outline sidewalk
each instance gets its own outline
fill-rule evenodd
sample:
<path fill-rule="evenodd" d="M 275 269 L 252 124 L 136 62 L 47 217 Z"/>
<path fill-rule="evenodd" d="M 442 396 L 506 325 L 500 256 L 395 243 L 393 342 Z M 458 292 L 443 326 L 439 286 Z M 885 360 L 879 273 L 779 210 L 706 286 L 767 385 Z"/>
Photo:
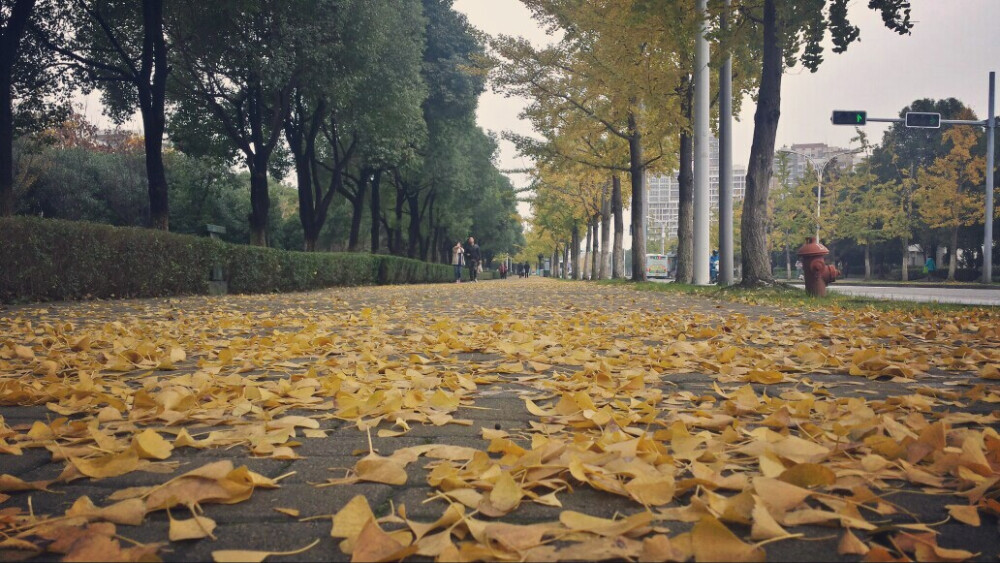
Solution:
<path fill-rule="evenodd" d="M 215 551 L 305 552 L 267 560 L 528 560 L 765 558 L 774 561 L 859 560 L 870 549 L 911 556 L 993 560 L 1000 554 L 1000 313 L 984 310 L 921 314 L 781 310 L 585 283 L 533 278 L 480 283 L 340 289 L 278 296 L 191 297 L 0 308 L 0 560 L 34 554 L 37 561 L 71 556 L 92 559 L 155 553 L 166 561 L 211 560 Z M 214 554 L 219 561 L 250 554 Z"/>

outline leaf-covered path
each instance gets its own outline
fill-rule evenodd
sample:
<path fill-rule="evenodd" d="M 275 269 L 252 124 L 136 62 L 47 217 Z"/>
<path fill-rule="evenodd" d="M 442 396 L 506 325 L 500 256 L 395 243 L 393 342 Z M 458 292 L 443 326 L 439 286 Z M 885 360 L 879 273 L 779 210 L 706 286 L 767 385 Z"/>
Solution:
<path fill-rule="evenodd" d="M 289 295 L 207 297 L 0 307 L 0 559 L 126 560 L 157 556 L 166 560 L 246 560 L 307 548 L 287 560 L 590 560 L 594 559 L 681 560 L 995 560 L 1000 553 L 1000 434 L 1000 312 L 982 308 L 959 312 L 787 311 L 581 283 L 517 279 L 474 284 L 341 289 Z"/>

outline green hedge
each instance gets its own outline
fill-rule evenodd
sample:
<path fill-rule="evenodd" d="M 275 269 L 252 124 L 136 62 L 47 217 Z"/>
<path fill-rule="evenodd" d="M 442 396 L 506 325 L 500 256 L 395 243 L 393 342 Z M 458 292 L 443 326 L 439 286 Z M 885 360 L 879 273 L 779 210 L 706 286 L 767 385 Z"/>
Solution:
<path fill-rule="evenodd" d="M 29 217 L 0 218 L 0 302 L 71 299 L 141 297 L 208 293 L 211 270 L 214 264 L 221 264 L 229 293 L 264 293 L 308 290 L 336 286 L 441 282 L 453 281 L 452 267 L 392 256 L 351 253 L 306 253 L 230 244 L 203 237 L 175 234 L 154 230 Z"/>

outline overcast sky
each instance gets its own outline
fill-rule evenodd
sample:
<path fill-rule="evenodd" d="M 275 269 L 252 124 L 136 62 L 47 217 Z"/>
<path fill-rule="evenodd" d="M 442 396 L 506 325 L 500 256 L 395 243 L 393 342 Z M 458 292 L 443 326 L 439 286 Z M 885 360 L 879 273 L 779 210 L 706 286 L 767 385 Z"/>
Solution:
<path fill-rule="evenodd" d="M 912 14 L 915 25 L 911 35 L 899 36 L 884 28 L 879 15 L 867 8 L 867 0 L 852 0 L 849 12 L 852 22 L 861 29 L 861 41 L 851 45 L 847 52 L 837 55 L 826 49 L 824 62 L 816 74 L 796 68 L 787 72 L 783 78 L 781 116 L 777 137 L 777 146 L 816 142 L 847 147 L 854 132 L 852 127 L 830 125 L 830 114 L 833 109 L 867 110 L 870 117 L 896 117 L 899 111 L 915 99 L 956 97 L 973 109 L 979 118 L 986 118 L 989 70 L 1000 71 L 1000 0 L 914 0 Z M 521 35 L 539 46 L 551 41 L 530 17 L 530 12 L 517 0 L 456 0 L 455 8 L 467 15 L 471 24 L 490 34 Z M 512 130 L 530 134 L 530 126 L 516 117 L 526 100 L 510 99 L 487 92 L 480 100 L 478 119 L 481 126 L 494 131 Z M 746 166 L 752 141 L 754 104 L 748 98 L 734 127 L 734 160 L 737 165 Z M 530 162 L 517 156 L 512 146 L 505 142 L 502 146 L 502 168 L 520 168 L 530 166 Z M 869 124 L 866 129 L 872 141 L 879 142 L 886 125 Z M 516 185 L 522 185 L 525 178 L 512 176 Z"/>

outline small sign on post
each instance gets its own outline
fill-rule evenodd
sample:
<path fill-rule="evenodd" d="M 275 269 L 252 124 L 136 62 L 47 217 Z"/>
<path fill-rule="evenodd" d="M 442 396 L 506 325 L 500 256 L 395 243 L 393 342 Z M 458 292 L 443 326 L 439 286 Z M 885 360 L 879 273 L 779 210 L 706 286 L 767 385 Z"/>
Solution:
<path fill-rule="evenodd" d="M 209 234 L 210 238 L 214 239 L 218 239 L 218 235 L 223 234 L 227 232 L 225 227 L 217 225 L 207 224 L 206 226 L 206 230 Z"/>

